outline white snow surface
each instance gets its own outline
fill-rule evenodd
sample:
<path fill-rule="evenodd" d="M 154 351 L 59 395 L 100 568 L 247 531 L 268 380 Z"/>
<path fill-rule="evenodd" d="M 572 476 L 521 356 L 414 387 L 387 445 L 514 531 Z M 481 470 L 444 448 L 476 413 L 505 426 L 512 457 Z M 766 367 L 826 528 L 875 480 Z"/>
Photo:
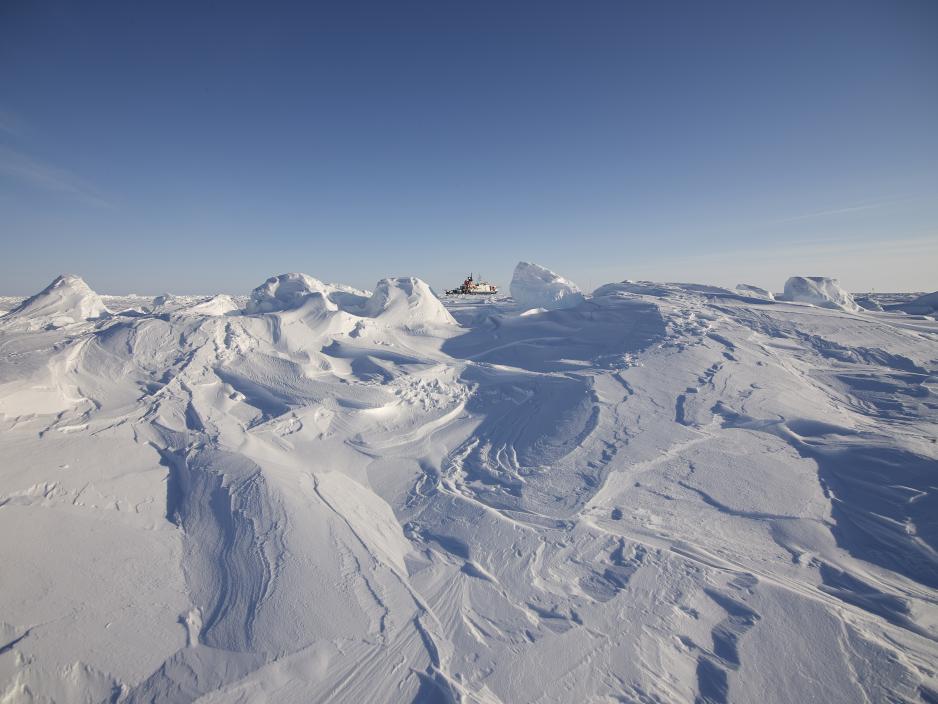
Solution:
<path fill-rule="evenodd" d="M 841 309 L 855 312 L 860 310 L 852 295 L 840 287 L 836 279 L 825 277 L 811 277 L 793 276 L 785 282 L 783 300 L 794 302 L 808 303 L 816 306 Z"/>
<path fill-rule="evenodd" d="M 629 281 L 602 286 L 578 306 L 529 314 L 510 301 L 460 300 L 445 307 L 420 278 L 384 278 L 371 294 L 289 273 L 269 280 L 246 299 L 204 296 L 129 297 L 102 318 L 93 294 L 74 284 L 44 300 L 65 326 L 0 324 L 0 702 L 602 702 L 930 702 L 938 697 L 938 322 L 897 312 L 853 311 L 776 301 L 713 286 Z"/>
<path fill-rule="evenodd" d="M 538 308 L 548 310 L 574 307 L 586 300 L 578 287 L 573 282 L 542 266 L 520 260 L 515 268 L 510 286 L 511 295 L 516 304 L 526 309 L 534 309 Z"/>

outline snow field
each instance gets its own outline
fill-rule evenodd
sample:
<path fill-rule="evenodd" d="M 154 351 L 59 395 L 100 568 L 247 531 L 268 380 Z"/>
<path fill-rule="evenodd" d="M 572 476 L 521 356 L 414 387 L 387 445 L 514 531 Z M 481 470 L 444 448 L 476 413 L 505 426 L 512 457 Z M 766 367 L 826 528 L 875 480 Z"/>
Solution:
<path fill-rule="evenodd" d="M 384 278 L 370 293 L 292 273 L 270 278 L 245 299 L 223 296 L 142 298 L 105 311 L 83 281 L 65 278 L 0 320 L 0 447 L 4 456 L 0 509 L 0 702 L 619 701 L 785 702 L 929 701 L 938 696 L 938 567 L 936 323 L 893 312 L 858 311 L 822 280 L 800 301 L 779 302 L 755 289 L 626 281 L 600 287 L 588 298 L 555 273 L 520 264 L 527 289 L 518 301 L 441 302 L 419 278 Z"/>

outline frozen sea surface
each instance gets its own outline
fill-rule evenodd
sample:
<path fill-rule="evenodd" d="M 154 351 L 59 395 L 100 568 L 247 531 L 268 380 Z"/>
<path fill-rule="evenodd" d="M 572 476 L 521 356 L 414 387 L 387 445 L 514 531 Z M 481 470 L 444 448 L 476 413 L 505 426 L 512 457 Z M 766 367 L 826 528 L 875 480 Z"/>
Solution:
<path fill-rule="evenodd" d="M 557 310 L 522 309 L 509 300 L 454 298 L 441 303 L 418 278 L 385 279 L 370 293 L 293 276 L 269 280 L 252 299 L 283 302 L 244 312 L 248 297 L 100 297 L 110 313 L 75 323 L 61 310 L 0 320 L 0 702 L 829 702 L 938 702 L 938 324 L 930 317 L 888 311 L 912 297 L 879 299 L 888 312 L 827 309 L 708 286 L 630 282 L 603 286 L 576 306 Z M 21 300 L 3 299 L 0 309 L 14 310 Z"/>

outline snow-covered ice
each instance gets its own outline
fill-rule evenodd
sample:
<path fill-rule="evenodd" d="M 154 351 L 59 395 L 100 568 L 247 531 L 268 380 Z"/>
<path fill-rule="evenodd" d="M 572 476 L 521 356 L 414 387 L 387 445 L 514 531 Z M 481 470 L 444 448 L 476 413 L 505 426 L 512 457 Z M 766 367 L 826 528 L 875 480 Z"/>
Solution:
<path fill-rule="evenodd" d="M 750 284 L 737 284 L 736 289 L 741 294 L 769 300 L 774 300 L 774 294 L 766 289 Z"/>
<path fill-rule="evenodd" d="M 360 305 L 371 293 L 342 285 L 324 283 L 310 276 L 300 273 L 288 273 L 270 278 L 253 290 L 246 307 L 248 313 L 265 313 L 290 309 L 299 307 L 312 296 L 318 295 L 326 304 L 338 308 L 343 302 L 348 301 L 353 305 Z"/>
<path fill-rule="evenodd" d="M 540 265 L 521 261 L 516 265 L 510 285 L 511 296 L 518 305 L 526 309 L 543 309 L 548 310 L 573 307 L 583 302 L 584 297 L 579 288 L 571 281 Z"/>
<path fill-rule="evenodd" d="M 25 300 L 4 316 L 4 323 L 23 322 L 32 327 L 45 325 L 62 326 L 107 315 L 109 311 L 100 297 L 78 275 L 64 274 L 59 276 L 40 292 Z"/>
<path fill-rule="evenodd" d="M 850 293 L 844 290 L 835 279 L 824 277 L 811 277 L 793 276 L 785 282 L 783 300 L 795 302 L 800 302 L 828 308 L 838 308 L 851 311 L 857 311 L 859 307 Z"/>
<path fill-rule="evenodd" d="M 756 288 L 627 281 L 602 285 L 589 297 L 552 272 L 525 265 L 520 298 L 440 301 L 422 279 L 384 278 L 371 293 L 297 274 L 273 276 L 248 296 L 100 297 L 76 277 L 65 277 L 0 319 L 0 702 L 785 702 L 938 701 L 938 322 L 897 310 L 859 310 L 825 279 L 785 287 L 793 301 L 775 301 Z"/>

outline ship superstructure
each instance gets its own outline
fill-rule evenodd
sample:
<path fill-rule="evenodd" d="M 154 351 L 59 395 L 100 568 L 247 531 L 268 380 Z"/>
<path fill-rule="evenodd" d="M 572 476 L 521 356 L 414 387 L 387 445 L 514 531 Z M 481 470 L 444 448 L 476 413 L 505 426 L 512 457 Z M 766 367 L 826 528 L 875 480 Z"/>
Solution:
<path fill-rule="evenodd" d="M 497 287 L 493 284 L 482 281 L 475 281 L 471 272 L 460 287 L 444 292 L 448 295 L 495 295 L 498 291 Z"/>

